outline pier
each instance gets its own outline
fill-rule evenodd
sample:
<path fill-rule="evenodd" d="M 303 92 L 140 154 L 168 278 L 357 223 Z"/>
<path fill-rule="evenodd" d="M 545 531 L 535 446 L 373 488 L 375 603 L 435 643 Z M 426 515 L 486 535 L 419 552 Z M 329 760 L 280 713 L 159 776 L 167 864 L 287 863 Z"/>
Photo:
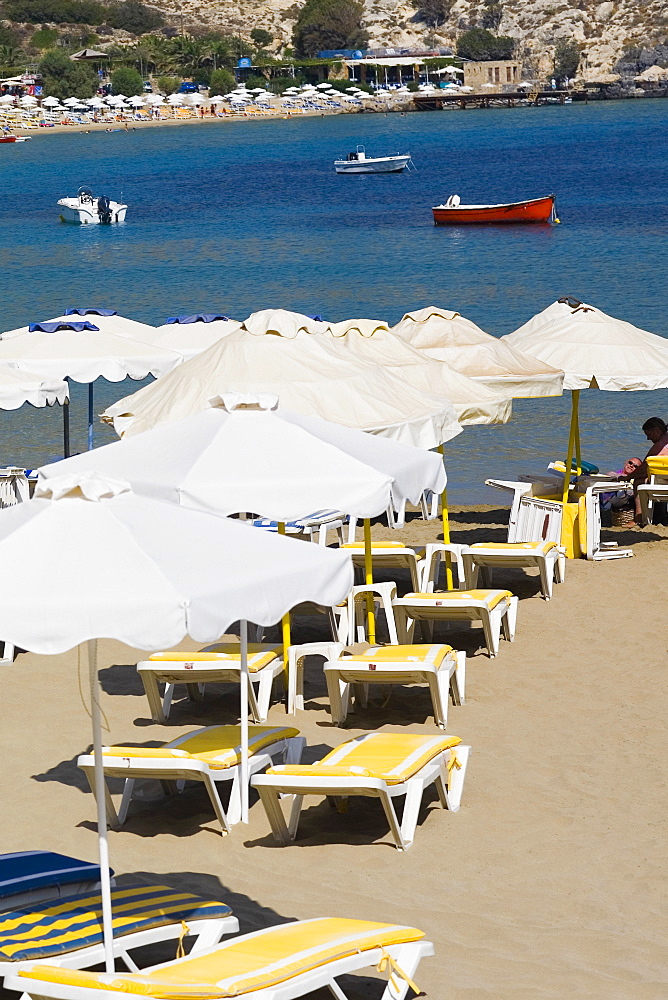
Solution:
<path fill-rule="evenodd" d="M 531 104 L 537 106 L 541 104 L 554 103 L 564 104 L 567 98 L 574 98 L 574 93 L 566 90 L 554 90 L 550 89 L 541 91 L 521 91 L 490 93 L 449 93 L 445 90 L 441 93 L 428 95 L 416 94 L 413 99 L 416 110 L 423 111 L 434 111 L 441 110 L 447 106 L 458 105 L 462 110 L 471 107 L 478 107 L 487 108 L 505 103 L 509 107 L 514 107 L 520 104 Z"/>

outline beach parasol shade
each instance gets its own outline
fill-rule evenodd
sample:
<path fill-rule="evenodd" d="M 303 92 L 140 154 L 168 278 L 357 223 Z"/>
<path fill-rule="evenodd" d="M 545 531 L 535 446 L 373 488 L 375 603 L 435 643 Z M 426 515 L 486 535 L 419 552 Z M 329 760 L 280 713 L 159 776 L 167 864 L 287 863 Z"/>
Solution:
<path fill-rule="evenodd" d="M 554 303 L 531 321 L 501 340 L 514 348 L 523 350 L 564 371 L 564 388 L 572 390 L 571 422 L 565 468 L 570 471 L 573 453 L 576 458 L 576 471 L 580 471 L 579 391 L 592 387 L 607 391 L 653 390 L 668 387 L 668 340 L 608 315 L 600 310 L 571 298 L 566 297 Z M 564 479 L 563 500 L 567 499 L 570 477 L 567 473 Z"/>
<path fill-rule="evenodd" d="M 43 100 L 42 105 L 46 107 L 54 107 L 59 105 L 59 101 L 55 97 L 49 96 Z"/>
<path fill-rule="evenodd" d="M 239 329 L 155 383 L 114 404 L 105 411 L 104 419 L 113 423 L 119 434 L 133 434 L 204 409 L 212 397 L 231 391 L 246 393 L 266 393 L 276 396 L 287 409 L 374 433 L 420 447 L 431 448 L 457 435 L 461 429 L 448 402 L 412 388 L 376 363 L 349 356 L 331 346 L 336 342 L 307 335 L 294 340 L 276 336 L 253 336 Z"/>
<path fill-rule="evenodd" d="M 17 370 L 7 365 L 1 365 L 0 370 L 0 410 L 15 410 L 28 403 L 36 407 L 41 407 L 64 403 L 68 400 L 69 390 L 65 380 L 46 378 Z"/>
<path fill-rule="evenodd" d="M 176 351 L 186 360 L 193 358 L 223 338 L 241 328 L 241 323 L 219 314 L 213 313 L 206 314 L 202 313 L 170 317 L 165 324 L 151 330 L 146 337 L 147 342 L 168 350 Z"/>
<path fill-rule="evenodd" d="M 457 372 L 442 362 L 434 361 L 410 346 L 390 331 L 386 323 L 381 321 L 359 320 L 347 320 L 337 324 L 325 323 L 326 332 L 317 337 L 325 340 L 333 351 L 345 358 L 363 360 L 380 365 L 386 372 L 390 372 L 415 391 L 448 400 L 454 409 L 458 421 L 463 426 L 506 422 L 511 416 L 511 403 L 507 396 L 503 396 Z M 305 333 L 298 336 L 304 339 Z"/>
<path fill-rule="evenodd" d="M 109 637 L 143 650 L 168 648 L 188 637 L 203 645 L 217 640 L 233 622 L 241 620 L 242 674 L 247 666 L 245 620 L 271 625 L 295 604 L 309 600 L 330 607 L 348 596 L 354 577 L 347 553 L 299 543 L 223 518 L 135 495 L 126 484 L 94 475 L 55 478 L 40 490 L 40 496 L 5 510 L 0 521 L 0 557 L 13 567 L 13 582 L 0 607 L 0 635 L 27 650 L 45 655 L 61 652 L 86 642 L 89 661 L 106 969 L 113 972 L 112 921 L 101 743 L 100 693 L 97 678 L 96 638 Z M 240 684 L 242 745 L 242 810 L 247 816 L 247 685 Z M 58 586 L 49 573 L 34 573 L 36 562 L 58 567 Z"/>
<path fill-rule="evenodd" d="M 431 306 L 405 314 L 400 322 L 393 327 L 392 331 L 413 347 L 435 360 L 443 361 L 460 373 L 502 394 L 515 398 L 538 397 L 560 395 L 562 391 L 563 373 L 532 356 L 514 348 L 485 332 L 474 323 L 454 311 Z"/>
<path fill-rule="evenodd" d="M 277 521 L 297 520 L 322 509 L 335 508 L 359 518 L 374 517 L 384 512 L 392 501 L 397 509 L 408 501 L 417 503 L 425 489 L 441 493 L 445 487 L 445 471 L 438 455 L 279 408 L 275 397 L 228 395 L 213 400 L 202 412 L 41 469 L 41 481 L 66 474 L 92 471 L 129 481 L 136 492 L 214 513 L 227 515 L 251 511 Z"/>
<path fill-rule="evenodd" d="M 243 321 L 243 328 L 253 335 L 263 335 L 270 334 L 293 339 L 302 331 L 309 333 L 325 332 L 326 327 L 321 320 L 300 313 L 282 309 L 265 309 L 252 314 Z"/>
<path fill-rule="evenodd" d="M 513 333 L 502 338 L 502 342 L 526 352 L 564 371 L 564 389 L 582 389 L 593 387 L 608 391 L 649 390 L 668 387 L 668 340 L 608 315 L 595 307 L 572 300 L 560 300 Z"/>

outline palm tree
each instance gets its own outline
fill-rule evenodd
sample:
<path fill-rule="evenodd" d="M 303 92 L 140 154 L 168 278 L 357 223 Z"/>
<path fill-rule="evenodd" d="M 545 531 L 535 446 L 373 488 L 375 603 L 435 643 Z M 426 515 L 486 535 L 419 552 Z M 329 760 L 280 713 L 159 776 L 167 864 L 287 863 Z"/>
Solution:
<path fill-rule="evenodd" d="M 24 62 L 26 57 L 23 51 L 10 45 L 0 45 L 0 66 L 10 68 L 16 67 L 20 65 Z"/>

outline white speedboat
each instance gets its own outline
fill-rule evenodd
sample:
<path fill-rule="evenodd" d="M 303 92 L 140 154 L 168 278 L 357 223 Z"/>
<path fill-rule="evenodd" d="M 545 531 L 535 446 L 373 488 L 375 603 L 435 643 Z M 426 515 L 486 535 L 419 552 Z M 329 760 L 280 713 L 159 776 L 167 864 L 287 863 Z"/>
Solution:
<path fill-rule="evenodd" d="M 358 145 L 355 152 L 349 153 L 346 159 L 334 160 L 335 171 L 342 174 L 347 173 L 361 174 L 376 173 L 401 172 L 407 167 L 411 159 L 410 154 L 398 154 L 382 157 L 367 157 L 364 145 Z"/>
<path fill-rule="evenodd" d="M 59 207 L 61 221 L 85 225 L 94 224 L 110 224 L 125 221 L 127 205 L 111 200 L 105 196 L 95 198 L 89 188 L 81 187 L 76 197 L 59 199 L 57 203 Z"/>

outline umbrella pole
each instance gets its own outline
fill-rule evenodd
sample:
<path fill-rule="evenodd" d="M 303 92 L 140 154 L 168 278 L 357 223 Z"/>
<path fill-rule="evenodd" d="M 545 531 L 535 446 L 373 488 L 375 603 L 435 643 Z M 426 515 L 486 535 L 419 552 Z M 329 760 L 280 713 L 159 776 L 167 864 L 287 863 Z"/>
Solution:
<path fill-rule="evenodd" d="M 572 400 L 570 429 L 569 434 L 568 448 L 565 466 L 563 495 L 561 501 L 565 504 L 568 500 L 572 461 L 575 444 L 576 434 L 578 431 L 578 417 L 579 395 L 580 390 L 572 390 L 571 396 Z M 578 450 L 579 448 L 579 439 L 578 441 Z"/>
<path fill-rule="evenodd" d="M 447 486 L 441 494 L 441 512 L 442 520 L 443 540 L 444 544 L 450 544 L 450 536 L 449 519 L 447 495 Z M 452 564 L 451 553 L 445 553 L 446 575 L 446 590 L 452 590 L 454 586 L 453 581 Z M 442 444 L 438 446 L 438 453 L 444 458 L 444 450 Z"/>
<path fill-rule="evenodd" d="M 289 648 L 291 644 L 291 620 L 289 612 L 282 617 L 281 624 L 284 662 L 285 666 L 285 690 L 288 691 L 287 665 L 288 663 Z M 285 536 L 285 522 L 278 522 L 278 533 Z"/>
<path fill-rule="evenodd" d="M 100 690 L 97 672 L 97 640 L 88 640 L 86 644 L 88 657 L 93 733 L 95 788 L 97 811 L 98 838 L 104 951 L 106 972 L 114 972 L 113 935 L 112 913 L 106 809 L 106 790 L 102 757 L 101 715 L 100 708 Z"/>
<path fill-rule="evenodd" d="M 248 663 L 247 620 L 240 620 L 240 724 L 241 738 L 240 742 L 241 748 L 240 780 L 241 818 L 242 823 L 248 823 L 249 803 L 248 726 Z"/>
<path fill-rule="evenodd" d="M 69 394 L 68 397 L 63 404 L 63 452 L 64 458 L 70 457 L 70 425 L 69 402 Z M 68 391 L 69 393 L 70 382 L 68 377 L 66 381 L 68 385 Z"/>
<path fill-rule="evenodd" d="M 576 407 L 575 447 L 576 469 L 578 477 L 582 471 L 581 446 L 579 420 L 579 394 L 580 390 L 575 390 L 578 394 L 578 401 Z"/>
<path fill-rule="evenodd" d="M 373 585 L 373 577 L 370 518 L 365 518 L 363 523 L 364 527 L 364 554 L 365 576 L 365 583 L 368 587 Z M 369 643 L 374 644 L 376 640 L 376 625 L 373 607 L 373 596 L 367 592 L 366 599 L 367 629 Z M 353 615 L 356 613 L 353 608 Z"/>
<path fill-rule="evenodd" d="M 93 381 L 88 384 L 88 449 L 89 451 L 93 449 L 93 420 L 94 404 Z"/>

